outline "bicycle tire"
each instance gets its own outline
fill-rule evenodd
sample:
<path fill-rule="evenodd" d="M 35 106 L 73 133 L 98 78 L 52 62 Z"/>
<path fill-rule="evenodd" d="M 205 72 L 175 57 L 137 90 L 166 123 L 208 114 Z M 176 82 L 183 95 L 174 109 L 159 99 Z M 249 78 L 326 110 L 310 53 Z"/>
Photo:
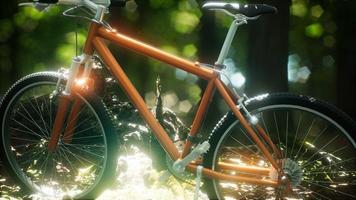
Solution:
<path fill-rule="evenodd" d="M 294 190 L 301 190 L 295 193 L 293 198 L 312 199 L 355 199 L 353 192 L 356 188 L 355 167 L 356 149 L 355 136 L 356 126 L 354 121 L 343 112 L 330 104 L 307 96 L 287 94 L 266 94 L 251 99 L 245 102 L 246 108 L 258 117 L 260 122 L 267 131 L 276 133 L 270 136 L 272 140 L 285 155 L 282 162 L 288 170 L 296 173 L 290 176 L 294 179 Z M 217 124 L 210 135 L 209 142 L 211 146 L 203 161 L 204 167 L 219 171 L 217 160 L 234 158 L 243 163 L 255 163 L 262 158 L 261 154 L 241 130 L 241 125 L 230 110 Z M 206 178 L 204 182 L 205 189 L 210 199 L 223 199 L 227 196 L 239 199 L 264 199 L 275 198 L 276 191 L 270 188 L 240 183 L 222 186 L 225 182 Z M 265 121 L 275 122 L 275 127 L 266 125 Z M 271 166 L 265 158 L 262 165 L 267 167 Z M 249 150 L 247 156 L 243 157 L 246 149 Z M 237 147 L 229 150 L 232 143 Z M 292 126 L 298 129 L 290 132 Z M 300 113 L 302 117 L 292 113 L 293 112 Z M 312 121 L 309 116 L 316 116 Z M 290 114 L 280 114 L 282 111 Z M 227 174 L 232 171 L 222 171 Z M 322 127 L 324 121 L 327 126 Z M 337 162 L 337 158 L 343 161 Z M 231 154 L 231 150 L 236 151 Z M 232 172 L 237 174 L 240 172 Z M 294 147 L 299 145 L 299 148 Z"/>
<path fill-rule="evenodd" d="M 59 74 L 55 72 L 40 72 L 38 73 L 31 74 L 16 82 L 7 92 L 0 104 L 1 139 L 0 152 L 1 159 L 9 174 L 21 188 L 21 190 L 26 194 L 38 193 L 43 194 L 43 192 L 33 181 L 24 170 L 18 170 L 21 168 L 13 167 L 20 165 L 16 159 L 14 161 L 9 149 L 11 145 L 5 140 L 10 140 L 8 134 L 6 127 L 7 122 L 7 117 L 11 117 L 11 113 L 13 108 L 22 96 L 25 96 L 26 92 L 27 91 L 38 86 L 42 86 L 42 91 L 44 86 L 48 85 L 55 87 L 58 81 Z M 80 199 L 93 199 L 99 195 L 114 180 L 116 171 L 118 150 L 118 143 L 113 125 L 104 105 L 101 99 L 94 94 L 83 96 L 77 95 L 92 112 L 93 120 L 90 119 L 88 123 L 94 123 L 94 120 L 97 120 L 97 124 L 100 125 L 98 129 L 103 130 L 103 146 L 104 150 L 101 150 L 101 146 L 94 146 L 98 143 L 93 143 L 93 148 L 98 148 L 99 152 L 103 152 L 102 170 L 94 178 L 94 186 L 88 186 L 85 191 L 76 194 L 69 198 Z M 85 144 L 80 144 L 83 146 L 77 146 L 78 150 L 81 147 L 83 151 L 92 152 Z M 67 155 L 67 165 L 71 163 L 71 159 L 75 160 L 73 155 Z M 81 141 L 92 142 L 95 140 L 85 139 L 82 138 Z M 67 169 L 74 170 L 78 166 L 75 165 Z M 84 155 L 86 159 L 92 161 L 88 155 Z M 66 180 L 62 175 L 58 180 Z M 64 158 L 61 163 L 64 167 L 65 160 Z M 72 145 L 77 145 L 81 143 L 72 143 Z M 58 161 L 55 168 L 58 169 Z M 85 164 L 84 159 L 80 162 Z M 73 149 L 72 152 L 76 153 Z M 56 158 L 60 161 L 59 157 Z M 91 181 L 86 184 L 92 183 Z M 45 168 L 47 167 L 47 162 Z M 59 173 L 57 169 L 57 174 Z"/>

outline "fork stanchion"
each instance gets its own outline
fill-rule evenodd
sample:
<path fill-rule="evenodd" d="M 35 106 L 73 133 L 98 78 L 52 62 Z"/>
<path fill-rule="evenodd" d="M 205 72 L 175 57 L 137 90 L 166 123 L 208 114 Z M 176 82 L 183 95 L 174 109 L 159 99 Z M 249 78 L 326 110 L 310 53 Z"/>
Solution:
<path fill-rule="evenodd" d="M 77 123 L 78 118 L 80 113 L 80 111 L 84 103 L 82 99 L 78 96 L 74 96 L 73 100 L 73 104 L 71 108 L 70 113 L 67 120 L 68 122 L 67 126 L 65 129 L 63 136 L 63 142 L 67 144 L 71 143 Z M 88 78 L 83 78 L 78 80 L 74 85 L 73 89 L 80 94 L 84 95 L 88 93 L 91 93 L 94 87 L 94 82 L 92 79 Z"/>
<path fill-rule="evenodd" d="M 51 132 L 51 136 L 49 141 L 48 144 L 48 150 L 51 152 L 55 151 L 57 147 L 58 142 L 66 116 L 69 105 L 71 101 L 70 97 L 69 96 L 61 95 L 59 101 L 58 111 L 56 115 L 53 128 Z"/>

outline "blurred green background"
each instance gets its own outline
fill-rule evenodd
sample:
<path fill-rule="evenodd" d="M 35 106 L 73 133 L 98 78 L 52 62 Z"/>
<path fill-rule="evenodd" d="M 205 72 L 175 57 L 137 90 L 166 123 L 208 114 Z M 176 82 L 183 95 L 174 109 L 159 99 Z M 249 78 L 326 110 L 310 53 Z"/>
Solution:
<path fill-rule="evenodd" d="M 356 38 L 356 18 L 353 13 L 356 8 L 356 0 L 277 0 L 241 1 L 233 2 L 246 3 L 264 3 L 276 6 L 279 10 L 278 14 L 261 16 L 258 20 L 252 21 L 238 30 L 226 63 L 228 70 L 237 88 L 251 96 L 265 92 L 289 92 L 314 96 L 334 104 L 356 119 Z M 111 25 L 119 31 L 179 56 L 189 59 L 212 64 L 216 60 L 232 18 L 220 12 L 201 10 L 202 0 L 130 0 L 125 8 L 112 8 L 108 18 Z M 69 65 L 76 51 L 75 42 L 75 29 L 78 33 L 78 40 L 80 47 L 85 41 L 88 22 L 67 18 L 61 15 L 65 8 L 53 6 L 46 12 L 39 12 L 30 7 L 17 7 L 17 1 L 10 1 L 0 7 L 0 95 L 4 94 L 11 84 L 26 74 L 46 70 L 56 70 Z M 119 47 L 109 46 L 150 107 L 155 105 L 156 79 L 159 75 L 162 81 L 164 106 L 178 113 L 186 123 L 190 125 L 206 83 L 197 77 L 143 56 Z M 216 120 L 226 111 L 226 107 L 216 94 L 215 102 L 211 106 L 205 128 L 211 128 Z"/>

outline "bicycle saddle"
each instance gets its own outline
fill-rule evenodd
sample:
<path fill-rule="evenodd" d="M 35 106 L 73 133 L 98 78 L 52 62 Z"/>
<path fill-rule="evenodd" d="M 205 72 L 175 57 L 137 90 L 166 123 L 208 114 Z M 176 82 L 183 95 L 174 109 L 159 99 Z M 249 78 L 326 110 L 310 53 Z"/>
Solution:
<path fill-rule="evenodd" d="M 242 14 L 248 17 L 254 17 L 258 16 L 262 14 L 273 14 L 277 13 L 277 9 L 275 7 L 264 4 L 249 4 L 243 5 L 236 3 L 216 2 L 205 2 L 202 7 L 203 9 L 214 10 L 226 10 L 234 14 Z"/>

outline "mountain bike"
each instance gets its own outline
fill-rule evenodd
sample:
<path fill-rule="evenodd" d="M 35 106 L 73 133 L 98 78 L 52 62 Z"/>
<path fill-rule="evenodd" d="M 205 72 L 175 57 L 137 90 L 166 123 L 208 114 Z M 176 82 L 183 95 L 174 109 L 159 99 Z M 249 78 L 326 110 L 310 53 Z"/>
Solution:
<path fill-rule="evenodd" d="M 118 144 L 114 127 L 105 105 L 95 89 L 97 81 L 92 75 L 93 69 L 97 68 L 96 57 L 100 57 L 104 65 L 113 75 L 122 89 L 136 108 L 172 161 L 171 169 L 178 175 L 189 172 L 203 178 L 205 191 L 211 199 L 356 199 L 356 161 L 355 124 L 346 114 L 329 104 L 311 97 L 288 94 L 265 94 L 250 98 L 235 89 L 228 78 L 224 79 L 224 62 L 238 27 L 265 14 L 277 13 L 275 7 L 263 4 L 253 4 L 241 5 L 237 3 L 215 2 L 208 2 L 203 5 L 203 9 L 222 11 L 233 19 L 217 60 L 214 64 L 192 62 L 171 54 L 122 34 L 103 20 L 110 6 L 123 7 L 126 0 L 40 0 L 32 5 L 41 9 L 53 4 L 74 6 L 70 10 L 81 8 L 87 10 L 92 16 L 90 26 L 82 55 L 74 57 L 70 68 L 56 72 L 42 72 L 29 75 L 16 82 L 5 95 L 0 105 L 1 139 L 0 151 L 2 160 L 11 175 L 25 191 L 46 193 L 61 198 L 68 196 L 77 199 L 89 199 L 97 197 L 111 182 L 115 177 Z M 195 75 L 207 81 L 207 85 L 202 97 L 188 135 L 185 140 L 183 148 L 178 148 L 152 113 L 106 45 L 110 42 L 134 51 Z M 207 141 L 200 141 L 199 134 L 202 122 L 215 90 L 219 93 L 230 110 L 216 125 Z"/>

